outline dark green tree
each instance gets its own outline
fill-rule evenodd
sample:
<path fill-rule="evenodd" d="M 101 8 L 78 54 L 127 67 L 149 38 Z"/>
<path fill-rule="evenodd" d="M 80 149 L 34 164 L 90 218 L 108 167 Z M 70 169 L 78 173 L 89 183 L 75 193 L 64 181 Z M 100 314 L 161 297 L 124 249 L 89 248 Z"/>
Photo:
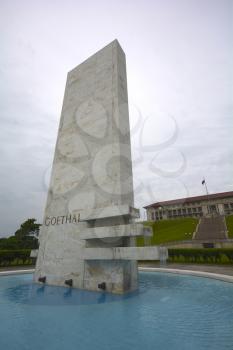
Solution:
<path fill-rule="evenodd" d="M 36 223 L 36 219 L 32 218 L 31 218 L 29 219 L 28 219 L 24 222 L 21 225 L 19 229 L 15 232 L 15 236 L 19 239 L 24 239 L 22 238 L 30 237 L 35 236 L 33 237 L 38 237 L 39 231 L 39 226 L 40 228 L 41 224 Z"/>
<path fill-rule="evenodd" d="M 21 224 L 20 228 L 15 232 L 14 236 L 13 236 L 6 238 L 1 238 L 0 241 L 0 250 L 9 250 L 30 249 L 37 249 L 38 247 L 38 237 L 40 224 L 36 223 L 36 219 L 32 218 L 30 218 Z"/>

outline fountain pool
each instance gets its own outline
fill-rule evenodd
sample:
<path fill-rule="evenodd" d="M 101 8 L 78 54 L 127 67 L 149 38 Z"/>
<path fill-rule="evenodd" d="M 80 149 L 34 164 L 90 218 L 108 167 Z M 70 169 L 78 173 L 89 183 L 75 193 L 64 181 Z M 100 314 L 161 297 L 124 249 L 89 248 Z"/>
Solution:
<path fill-rule="evenodd" d="M 31 274 L 25 274 L 0 277 L 0 349 L 19 350 L 62 350 L 67 349 L 90 350 L 94 349 L 107 350 L 150 350 L 154 349 L 163 350 L 198 350 L 207 349 L 216 350 L 233 349 L 233 283 L 229 283 L 207 278 L 156 272 L 139 272 L 140 289 L 136 292 L 120 296 L 116 295 L 59 287 L 37 285 L 33 283 Z"/>

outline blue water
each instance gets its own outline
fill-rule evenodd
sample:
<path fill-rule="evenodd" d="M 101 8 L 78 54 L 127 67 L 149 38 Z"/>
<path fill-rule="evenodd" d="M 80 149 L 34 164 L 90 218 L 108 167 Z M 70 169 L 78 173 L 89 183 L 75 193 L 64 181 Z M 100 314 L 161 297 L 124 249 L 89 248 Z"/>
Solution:
<path fill-rule="evenodd" d="M 159 273 L 140 273 L 140 291 L 124 296 L 120 296 L 103 293 L 88 292 L 60 287 L 34 285 L 30 274 L 0 277 L 0 349 L 15 350 L 63 350 L 67 349 L 88 350 L 157 350 L 200 350 L 205 349 L 218 350 L 233 349 L 233 284 L 205 278 Z"/>

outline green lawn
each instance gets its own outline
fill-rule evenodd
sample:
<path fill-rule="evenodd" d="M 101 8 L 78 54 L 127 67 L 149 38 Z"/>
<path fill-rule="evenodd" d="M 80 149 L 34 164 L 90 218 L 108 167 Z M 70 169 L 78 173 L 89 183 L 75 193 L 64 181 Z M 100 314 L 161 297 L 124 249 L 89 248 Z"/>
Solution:
<path fill-rule="evenodd" d="M 229 215 L 231 216 L 226 216 L 225 219 L 226 219 L 226 223 L 228 231 L 228 236 L 229 238 L 233 238 L 233 215 Z"/>
<path fill-rule="evenodd" d="M 168 242 L 183 240 L 188 240 L 192 239 L 192 235 L 198 223 L 198 220 L 193 218 L 186 218 L 182 219 L 166 220 L 154 222 L 144 222 L 144 226 L 151 226 L 153 230 L 153 235 L 150 239 L 146 238 L 142 237 L 137 238 L 137 246 L 141 246 L 148 245 L 155 245 L 163 243 Z"/>

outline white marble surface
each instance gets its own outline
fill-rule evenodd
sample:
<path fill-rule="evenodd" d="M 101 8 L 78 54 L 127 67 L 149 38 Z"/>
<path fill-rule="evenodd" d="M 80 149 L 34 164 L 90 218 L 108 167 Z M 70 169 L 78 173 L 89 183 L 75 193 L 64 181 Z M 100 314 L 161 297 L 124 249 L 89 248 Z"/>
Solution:
<path fill-rule="evenodd" d="M 80 238 L 83 239 L 90 239 L 114 237 L 130 237 L 143 236 L 144 234 L 144 229 L 143 224 L 139 224 L 133 223 L 134 224 L 116 225 L 115 226 L 97 227 L 89 228 L 84 231 L 80 234 Z M 151 235 L 152 235 L 152 230 L 150 231 Z"/>
<path fill-rule="evenodd" d="M 85 248 L 82 252 L 83 259 L 88 260 L 99 260 L 103 259 L 108 260 L 159 260 L 160 256 L 159 247 L 125 247 L 103 248 L 99 248 L 95 247 L 97 248 Z"/>
<path fill-rule="evenodd" d="M 120 292 L 137 289 L 137 265 L 135 261 L 123 262 L 98 261 L 98 269 L 91 263 L 85 261 L 82 254 L 85 248 L 105 247 L 134 246 L 134 240 L 133 236 L 138 234 L 138 228 L 134 230 L 126 228 L 133 224 L 133 215 L 125 215 L 123 208 L 134 208 L 134 202 L 129 125 L 125 55 L 117 40 L 115 40 L 68 73 L 55 153 L 43 224 L 40 231 L 40 245 L 35 274 L 35 282 L 41 276 L 46 276 L 46 284 L 64 285 L 65 279 L 73 279 L 73 286 L 86 289 L 99 290 L 97 285 L 107 278 L 110 292 Z M 120 235 L 115 226 L 121 225 L 123 233 L 128 230 L 130 237 L 124 234 Z M 88 241 L 82 239 L 86 236 L 92 236 L 96 227 L 96 238 Z M 96 218 L 94 222 L 80 222 L 81 218 Z M 76 218 L 75 222 L 67 219 L 71 216 Z M 117 208 L 121 208 L 118 216 L 115 212 Z M 113 207 L 114 216 L 108 217 L 111 212 Z M 104 238 L 107 232 L 109 239 Z M 112 278 L 118 282 L 111 282 Z"/>

